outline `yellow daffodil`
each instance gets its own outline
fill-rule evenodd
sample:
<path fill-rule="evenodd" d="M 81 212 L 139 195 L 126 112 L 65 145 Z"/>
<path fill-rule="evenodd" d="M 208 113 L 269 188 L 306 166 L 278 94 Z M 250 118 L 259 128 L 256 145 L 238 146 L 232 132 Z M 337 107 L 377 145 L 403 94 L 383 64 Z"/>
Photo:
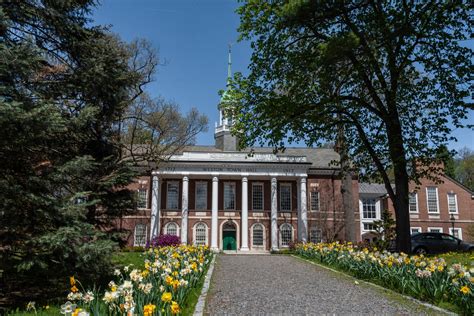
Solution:
<path fill-rule="evenodd" d="M 145 305 L 143 310 L 144 316 L 152 316 L 156 308 L 156 305 L 150 304 L 146 305 Z"/>
<path fill-rule="evenodd" d="M 172 299 L 172 294 L 170 292 L 166 292 L 162 294 L 161 300 L 164 302 L 170 302 Z"/>
<path fill-rule="evenodd" d="M 181 310 L 179 304 L 177 302 L 173 301 L 170 308 L 171 308 L 171 312 L 172 314 L 176 314 L 180 313 Z"/>
<path fill-rule="evenodd" d="M 460 292 L 466 295 L 470 293 L 471 291 L 467 285 L 464 286 L 460 288 Z"/>

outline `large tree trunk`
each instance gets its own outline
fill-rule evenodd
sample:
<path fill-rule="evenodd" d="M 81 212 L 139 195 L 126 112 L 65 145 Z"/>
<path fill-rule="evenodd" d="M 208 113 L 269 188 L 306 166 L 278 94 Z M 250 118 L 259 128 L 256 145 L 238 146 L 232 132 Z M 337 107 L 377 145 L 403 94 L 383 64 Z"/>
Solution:
<path fill-rule="evenodd" d="M 409 214 L 409 204 L 408 200 L 409 190 L 409 179 L 407 171 L 407 164 L 402 135 L 401 126 L 397 116 L 392 117 L 387 127 L 388 135 L 389 153 L 394 166 L 395 186 L 395 193 L 391 195 L 395 211 L 396 225 L 396 241 L 397 251 L 401 252 L 410 253 L 411 249 L 410 219 Z"/>
<path fill-rule="evenodd" d="M 348 155 L 343 126 L 339 126 L 337 139 L 336 150 L 340 155 L 342 175 L 341 176 L 341 190 L 343 207 L 344 217 L 344 237 L 346 241 L 356 242 L 355 229 L 354 207 L 353 202 L 352 175 L 350 168 L 350 163 Z"/>
<path fill-rule="evenodd" d="M 348 171 L 343 173 L 341 186 L 341 190 L 343 202 L 344 220 L 344 228 L 345 228 L 344 232 L 345 240 L 347 241 L 356 242 L 355 230 L 355 226 L 354 209 L 353 200 L 352 179 L 352 175 L 350 171 Z"/>
<path fill-rule="evenodd" d="M 407 253 L 411 253 L 411 246 L 410 223 L 409 210 L 408 195 L 409 193 L 408 176 L 405 168 L 397 171 L 397 168 L 395 168 L 395 188 L 396 192 L 395 199 L 393 203 L 395 209 L 396 221 L 396 240 L 397 250 Z"/>

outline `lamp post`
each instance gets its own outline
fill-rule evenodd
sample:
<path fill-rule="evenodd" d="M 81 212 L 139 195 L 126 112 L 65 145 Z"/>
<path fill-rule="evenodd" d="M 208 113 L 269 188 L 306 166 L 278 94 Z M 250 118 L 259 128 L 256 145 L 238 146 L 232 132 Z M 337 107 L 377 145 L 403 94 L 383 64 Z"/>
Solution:
<path fill-rule="evenodd" d="M 454 214 L 451 214 L 450 219 L 452 226 L 452 228 L 451 235 L 455 237 L 454 235 L 454 231 L 455 219 Z"/>

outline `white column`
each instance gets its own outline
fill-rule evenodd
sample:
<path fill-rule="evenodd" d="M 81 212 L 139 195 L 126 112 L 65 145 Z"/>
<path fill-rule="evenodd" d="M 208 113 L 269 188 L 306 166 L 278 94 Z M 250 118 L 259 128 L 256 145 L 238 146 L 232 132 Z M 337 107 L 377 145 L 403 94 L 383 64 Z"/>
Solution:
<path fill-rule="evenodd" d="M 241 251 L 247 251 L 249 250 L 248 245 L 248 181 L 247 177 L 243 177 L 242 180 L 242 215 L 241 217 L 242 221 L 241 225 L 242 229 L 242 240 Z"/>
<path fill-rule="evenodd" d="M 219 251 L 218 244 L 218 177 L 213 177 L 212 182 L 212 210 L 211 231 L 211 250 L 215 251 Z"/>
<path fill-rule="evenodd" d="M 277 208 L 278 208 L 277 201 L 277 179 L 272 177 L 271 182 L 271 249 L 274 250 L 278 250 L 278 237 Z"/>
<path fill-rule="evenodd" d="M 302 229 L 301 229 L 303 225 L 301 219 L 301 200 L 300 195 L 301 197 L 300 190 L 300 185 L 297 183 L 296 187 L 297 191 L 297 218 L 298 228 L 298 232 L 297 239 L 298 237 L 298 242 L 302 241 Z"/>
<path fill-rule="evenodd" d="M 182 211 L 181 232 L 181 243 L 183 244 L 187 244 L 188 222 L 188 212 L 189 190 L 189 178 L 186 176 L 183 177 L 182 194 Z"/>
<path fill-rule="evenodd" d="M 152 196 L 151 203 L 151 213 L 150 240 L 154 239 L 153 238 L 158 236 L 160 232 L 160 221 L 159 198 L 159 189 L 160 185 L 159 184 L 159 180 L 158 176 L 154 175 L 153 177 L 152 175 L 152 185 L 151 192 Z"/>
<path fill-rule="evenodd" d="M 307 184 L 306 177 L 301 177 L 300 182 L 300 203 L 299 222 L 301 222 L 301 228 L 299 225 L 298 230 L 299 234 L 301 232 L 300 238 L 299 239 L 303 242 L 307 242 L 308 223 L 307 222 Z"/>

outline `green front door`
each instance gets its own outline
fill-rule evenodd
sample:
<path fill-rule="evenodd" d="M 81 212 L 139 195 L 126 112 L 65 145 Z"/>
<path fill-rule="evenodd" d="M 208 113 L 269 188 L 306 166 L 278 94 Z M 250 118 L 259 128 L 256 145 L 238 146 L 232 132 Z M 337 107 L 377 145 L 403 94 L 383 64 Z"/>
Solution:
<path fill-rule="evenodd" d="M 237 250 L 236 237 L 236 231 L 223 231 L 223 250 Z"/>

